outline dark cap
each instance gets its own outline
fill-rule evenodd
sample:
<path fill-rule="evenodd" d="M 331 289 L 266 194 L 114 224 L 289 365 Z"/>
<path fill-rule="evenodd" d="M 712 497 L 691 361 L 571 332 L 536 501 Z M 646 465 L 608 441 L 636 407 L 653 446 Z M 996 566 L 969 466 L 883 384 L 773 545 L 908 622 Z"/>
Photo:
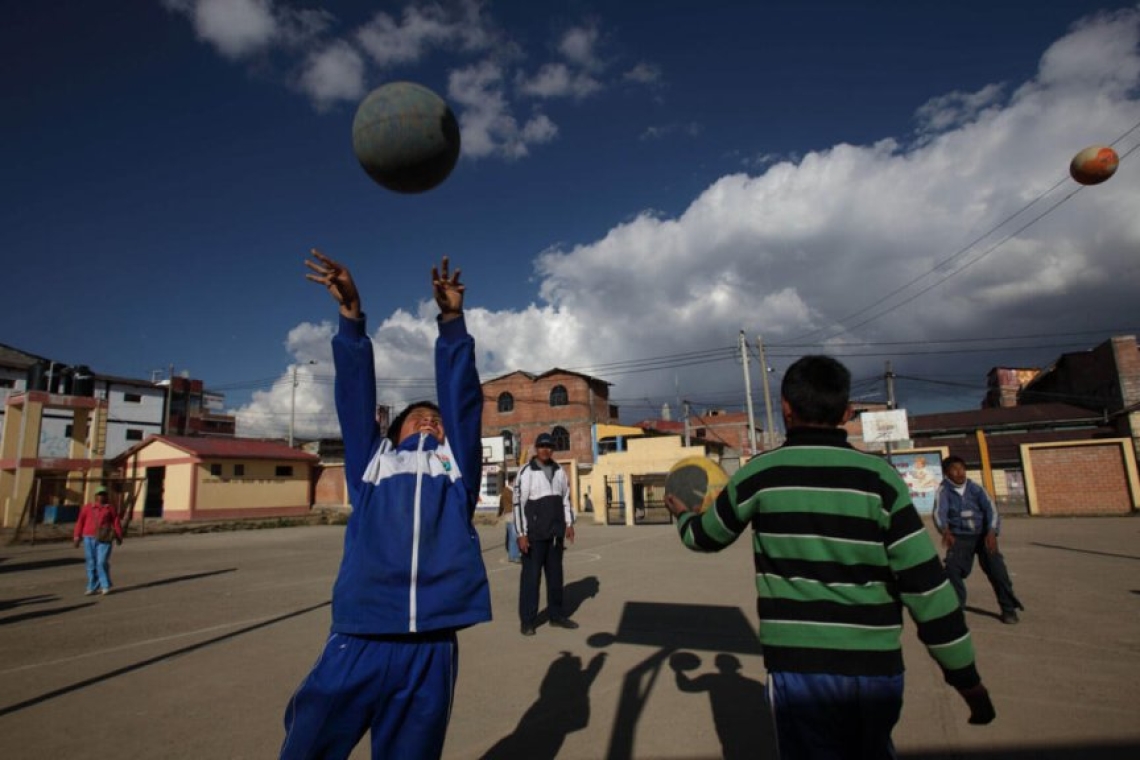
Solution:
<path fill-rule="evenodd" d="M 535 448 L 544 447 L 549 447 L 553 448 L 554 442 L 552 436 L 548 433 L 545 432 L 538 435 L 535 442 Z"/>

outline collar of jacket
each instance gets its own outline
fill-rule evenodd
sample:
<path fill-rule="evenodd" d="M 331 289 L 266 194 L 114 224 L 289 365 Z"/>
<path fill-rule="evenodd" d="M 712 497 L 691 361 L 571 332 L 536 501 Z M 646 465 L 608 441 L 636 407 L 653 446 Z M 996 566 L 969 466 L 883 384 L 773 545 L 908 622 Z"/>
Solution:
<path fill-rule="evenodd" d="M 843 448 L 852 448 L 847 439 L 847 433 L 845 429 L 837 427 L 796 427 L 787 431 L 784 446 L 829 446 Z"/>
<path fill-rule="evenodd" d="M 432 451 L 438 448 L 440 443 L 433 435 L 425 435 L 421 448 L 418 434 L 413 434 L 405 438 L 396 448 L 397 451 L 414 451 L 419 450 L 428 451 Z"/>

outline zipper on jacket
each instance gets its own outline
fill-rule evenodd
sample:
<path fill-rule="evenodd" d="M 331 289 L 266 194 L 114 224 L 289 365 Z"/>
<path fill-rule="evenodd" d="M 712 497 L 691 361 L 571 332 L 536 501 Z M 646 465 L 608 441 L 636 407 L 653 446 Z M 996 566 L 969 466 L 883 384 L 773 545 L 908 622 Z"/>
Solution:
<path fill-rule="evenodd" d="M 425 458 L 423 448 L 427 433 L 420 432 L 416 455 L 416 480 L 414 498 L 413 525 L 409 594 L 409 632 L 417 632 L 417 606 L 418 558 L 420 542 L 422 477 Z"/>

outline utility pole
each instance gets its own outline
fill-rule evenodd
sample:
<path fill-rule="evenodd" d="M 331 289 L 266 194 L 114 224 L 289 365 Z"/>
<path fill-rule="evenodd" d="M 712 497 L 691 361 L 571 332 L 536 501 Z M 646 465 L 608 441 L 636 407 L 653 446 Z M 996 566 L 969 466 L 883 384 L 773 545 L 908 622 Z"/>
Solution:
<path fill-rule="evenodd" d="M 894 389 L 894 375 L 891 361 L 887 360 L 885 366 L 885 375 L 888 411 L 896 409 Z M 892 447 L 892 443 L 888 440 L 885 444 L 885 450 L 888 461 L 891 461 Z"/>
<path fill-rule="evenodd" d="M 293 364 L 292 369 L 291 393 L 290 418 L 288 440 L 288 445 L 293 448 L 294 440 L 295 418 L 296 396 L 296 390 L 298 385 L 297 370 L 297 364 Z M 313 360 L 310 360 L 306 363 L 310 365 L 317 363 Z"/>
<path fill-rule="evenodd" d="M 749 359 L 745 332 L 741 329 L 739 336 L 744 377 L 748 420 L 750 451 L 750 455 L 755 456 L 756 452 L 756 444 L 755 423 L 751 391 L 750 368 L 750 359 Z"/>
<path fill-rule="evenodd" d="M 172 397 L 174 366 L 172 362 L 169 366 L 168 377 L 168 386 L 166 396 L 166 400 L 162 430 L 164 435 L 169 435 L 170 431 L 170 419 L 172 411 Z"/>
<path fill-rule="evenodd" d="M 288 444 L 291 449 L 294 443 L 295 411 L 297 380 L 297 366 L 295 363 L 292 367 L 291 396 L 290 417 L 288 437 Z"/>
<path fill-rule="evenodd" d="M 690 405 L 687 399 L 682 401 L 683 409 L 683 436 L 684 446 L 687 447 L 690 445 Z"/>
<path fill-rule="evenodd" d="M 757 342 L 762 378 L 766 415 L 766 429 L 765 434 L 766 448 L 776 448 L 776 440 L 771 396 L 768 376 L 769 370 L 761 336 L 757 336 Z"/>

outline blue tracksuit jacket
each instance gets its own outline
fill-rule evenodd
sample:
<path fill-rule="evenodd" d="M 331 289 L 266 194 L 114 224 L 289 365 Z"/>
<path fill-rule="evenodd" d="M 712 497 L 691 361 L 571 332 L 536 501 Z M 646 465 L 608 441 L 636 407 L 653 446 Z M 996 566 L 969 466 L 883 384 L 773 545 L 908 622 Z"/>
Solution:
<path fill-rule="evenodd" d="M 953 535 L 984 535 L 991 530 L 1000 535 L 1000 516 L 984 488 L 970 479 L 966 480 L 964 493 L 959 495 L 955 489 L 953 482 L 947 478 L 939 485 L 934 497 L 934 522 L 940 532 L 948 527 Z"/>
<path fill-rule="evenodd" d="M 478 537 L 472 523 L 481 474 L 481 423 L 483 394 L 475 364 L 474 343 L 462 317 L 440 324 L 435 353 L 437 395 L 447 442 L 441 443 L 432 436 L 412 436 L 393 449 L 375 423 L 376 389 L 372 343 L 365 330 L 365 321 L 342 318 L 332 345 L 336 370 L 335 398 L 345 446 L 345 475 L 353 510 L 347 526 L 343 558 L 333 592 L 333 632 L 356 635 L 405 634 L 466 627 L 491 619 L 489 588 Z"/>

